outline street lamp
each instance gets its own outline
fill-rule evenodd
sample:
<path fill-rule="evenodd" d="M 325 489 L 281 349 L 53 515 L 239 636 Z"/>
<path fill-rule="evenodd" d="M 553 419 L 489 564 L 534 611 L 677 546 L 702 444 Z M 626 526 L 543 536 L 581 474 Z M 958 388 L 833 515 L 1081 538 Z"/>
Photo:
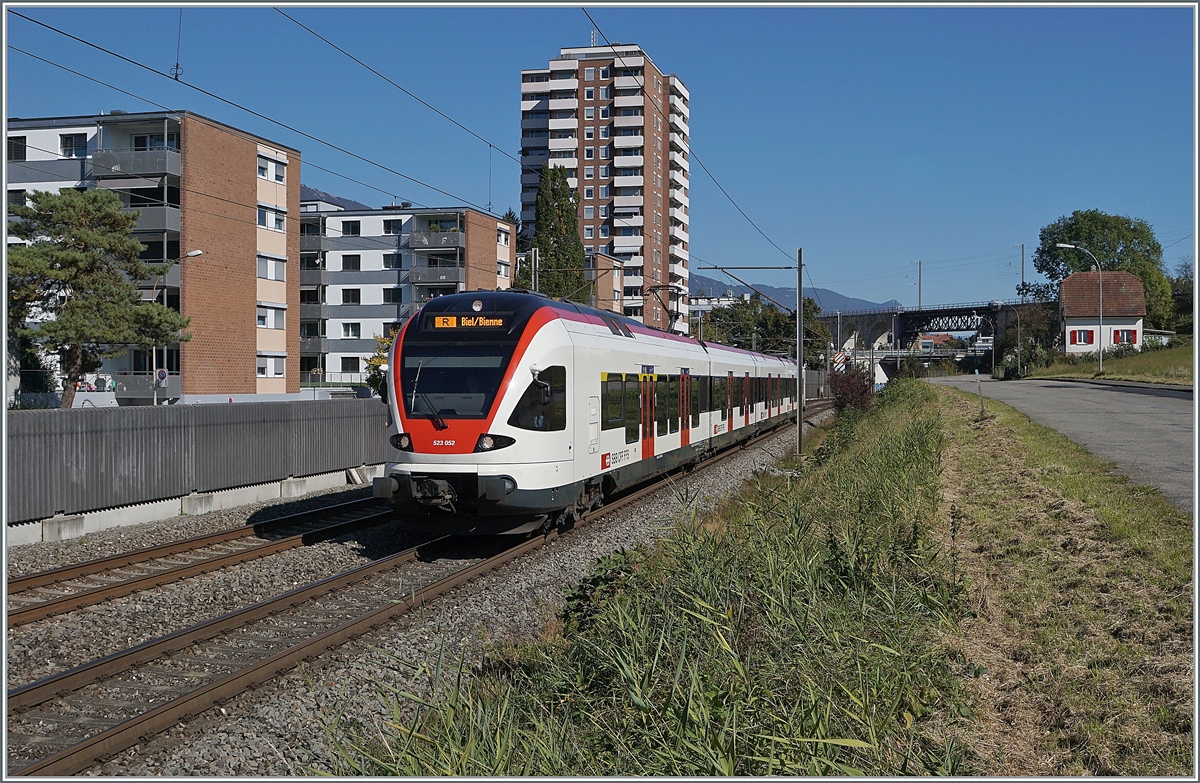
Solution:
<path fill-rule="evenodd" d="M 1017 347 L 1018 380 L 1021 376 L 1021 331 L 1019 315 L 1019 311 L 1013 305 L 997 300 L 990 303 L 992 307 L 999 313 L 1003 306 L 1007 306 L 1014 311 L 1017 319 L 1018 334 Z"/>
<path fill-rule="evenodd" d="M 1092 253 L 1082 246 L 1072 244 L 1056 243 L 1056 247 L 1061 248 L 1081 250 L 1091 257 L 1095 263 L 1095 268 L 1098 273 L 1099 301 L 1098 325 L 1099 337 L 1098 341 L 1099 369 L 1099 373 L 1103 374 L 1103 338 L 1104 334 L 1103 325 L 1103 300 L 1102 277 L 1102 267 L 1099 261 Z"/>
<path fill-rule="evenodd" d="M 152 368 L 152 397 L 153 405 L 157 408 L 157 347 L 156 345 L 151 348 Z M 166 271 L 157 275 L 152 286 L 152 293 L 151 300 L 157 302 L 157 286 L 162 279 Z M 189 252 L 181 258 L 169 260 L 173 263 L 181 261 L 184 258 L 192 258 L 200 256 L 204 254 L 204 250 L 194 250 Z"/>
<path fill-rule="evenodd" d="M 995 352 L 996 330 L 995 324 L 991 322 L 992 321 L 984 316 L 978 315 L 976 311 L 972 311 L 972 315 L 978 324 L 981 321 L 988 321 L 992 327 L 991 344 L 991 372 L 994 377 L 995 361 Z"/>

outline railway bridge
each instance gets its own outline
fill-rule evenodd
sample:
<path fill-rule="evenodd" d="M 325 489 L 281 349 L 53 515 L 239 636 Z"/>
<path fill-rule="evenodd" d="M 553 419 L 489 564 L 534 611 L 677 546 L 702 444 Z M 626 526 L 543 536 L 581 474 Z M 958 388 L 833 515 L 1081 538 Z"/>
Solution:
<path fill-rule="evenodd" d="M 855 334 L 861 336 L 861 344 L 866 348 L 901 350 L 908 347 L 921 333 L 976 331 L 983 336 L 1002 337 L 1008 329 L 1017 329 L 1018 314 L 1032 316 L 1035 310 L 1053 304 L 1052 300 L 1042 301 L 995 300 L 991 301 L 938 305 L 914 309 L 898 307 L 821 314 L 818 319 L 828 326 L 836 344 L 842 349 L 854 347 Z"/>

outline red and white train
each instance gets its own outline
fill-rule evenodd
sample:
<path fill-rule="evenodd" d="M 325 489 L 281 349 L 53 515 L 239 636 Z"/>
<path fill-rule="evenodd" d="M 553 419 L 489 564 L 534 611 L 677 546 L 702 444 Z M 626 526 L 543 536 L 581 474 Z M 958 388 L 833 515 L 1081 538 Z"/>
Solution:
<path fill-rule="evenodd" d="M 389 407 L 388 441 L 391 447 L 385 475 L 374 480 L 374 496 L 390 500 L 399 511 L 451 512 L 441 518 L 450 529 L 490 532 L 524 532 L 555 519 L 568 520 L 602 504 L 605 497 L 655 475 L 703 458 L 779 423 L 795 411 L 796 365 L 791 361 L 654 330 L 623 316 L 523 291 L 478 291 L 434 298 L 409 320 L 392 343 L 384 398 Z"/>

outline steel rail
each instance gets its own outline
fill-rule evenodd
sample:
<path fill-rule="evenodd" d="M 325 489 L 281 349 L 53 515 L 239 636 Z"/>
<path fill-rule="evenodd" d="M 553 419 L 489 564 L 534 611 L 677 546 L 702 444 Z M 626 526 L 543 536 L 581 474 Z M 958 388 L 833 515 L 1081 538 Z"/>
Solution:
<path fill-rule="evenodd" d="M 556 528 L 521 542 L 500 553 L 440 579 L 400 600 L 395 600 L 162 705 L 13 772 L 17 776 L 73 774 L 145 740 L 213 706 L 268 681 L 304 661 L 343 644 L 441 596 L 447 592 L 540 547 L 561 535 Z M 240 610 L 8 692 L 9 711 L 27 708 L 167 654 L 349 585 L 370 576 L 410 562 L 420 550 L 446 541 L 453 536 L 445 536 Z M 586 515 L 575 528 L 600 519 L 661 488 L 676 471 L 669 471 L 650 483 Z M 791 424 L 788 420 L 738 445 L 743 448 L 752 446 Z M 731 446 L 703 462 L 705 468 L 733 455 L 740 450 Z M 812 414 L 829 409 L 827 405 Z"/>
<path fill-rule="evenodd" d="M 145 590 L 181 580 L 189 577 L 243 563 L 321 541 L 394 518 L 394 511 L 388 510 L 364 517 L 350 520 L 204 560 L 159 571 L 53 599 L 30 604 L 7 611 L 7 627 L 11 628 Z"/>
<path fill-rule="evenodd" d="M 259 535 L 324 516 L 352 510 L 379 503 L 375 498 L 342 503 L 231 529 L 131 551 L 72 565 L 42 571 L 9 579 L 7 583 L 7 592 L 10 597 L 27 590 L 92 574 L 139 563 L 254 535 Z"/>

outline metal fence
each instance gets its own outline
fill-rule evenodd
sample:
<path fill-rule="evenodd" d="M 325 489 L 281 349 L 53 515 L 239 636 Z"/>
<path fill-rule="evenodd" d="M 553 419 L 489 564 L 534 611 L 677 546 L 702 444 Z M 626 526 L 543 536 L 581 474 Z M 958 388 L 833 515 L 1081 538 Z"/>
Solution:
<path fill-rule="evenodd" d="M 8 411 L 6 508 L 8 523 L 48 518 L 57 513 L 70 514 L 300 477 L 385 461 L 386 407 L 377 399 L 340 399 L 336 400 Z"/>

